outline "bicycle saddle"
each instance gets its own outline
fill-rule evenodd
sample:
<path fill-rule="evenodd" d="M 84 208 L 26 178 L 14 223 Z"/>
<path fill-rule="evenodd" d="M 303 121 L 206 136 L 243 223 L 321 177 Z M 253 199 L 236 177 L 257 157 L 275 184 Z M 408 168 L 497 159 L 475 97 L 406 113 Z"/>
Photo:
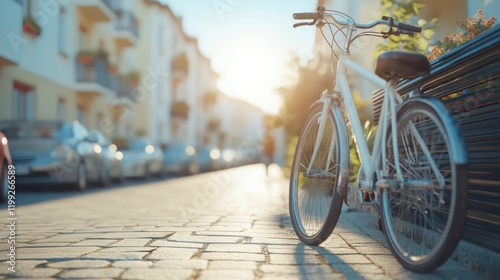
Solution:
<path fill-rule="evenodd" d="M 398 51 L 389 51 L 379 55 L 379 56 L 376 62 L 375 72 L 378 76 L 387 81 L 401 78 L 410 79 L 429 74 L 430 70 L 429 60 L 422 54 L 413 53 Z"/>

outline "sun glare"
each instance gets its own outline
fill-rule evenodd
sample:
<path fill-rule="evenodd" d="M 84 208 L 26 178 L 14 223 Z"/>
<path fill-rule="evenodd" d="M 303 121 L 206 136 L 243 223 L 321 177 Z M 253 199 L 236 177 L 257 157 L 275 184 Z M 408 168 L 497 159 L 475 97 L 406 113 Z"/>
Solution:
<path fill-rule="evenodd" d="M 280 86 L 282 80 L 284 60 L 285 53 L 281 52 L 274 46 L 271 41 L 258 36 L 242 36 L 228 42 L 220 51 L 217 55 L 219 64 L 217 65 L 221 75 L 219 85 L 222 91 L 233 97 L 245 100 L 253 104 L 262 109 L 267 113 L 278 113 L 281 106 L 281 100 L 275 93 L 275 89 Z"/>

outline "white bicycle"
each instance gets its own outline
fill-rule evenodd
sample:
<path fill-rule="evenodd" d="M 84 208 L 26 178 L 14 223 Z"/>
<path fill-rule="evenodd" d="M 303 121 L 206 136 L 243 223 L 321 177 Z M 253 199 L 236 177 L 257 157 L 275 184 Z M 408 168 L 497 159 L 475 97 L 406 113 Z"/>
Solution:
<path fill-rule="evenodd" d="M 303 242 L 310 245 L 319 245 L 330 236 L 337 222 L 348 191 L 349 163 L 349 140 L 345 116 L 350 124 L 361 163 L 355 188 L 362 203 L 375 205 L 380 214 L 379 225 L 387 237 L 389 246 L 393 254 L 404 267 L 417 272 L 428 272 L 438 267 L 447 260 L 454 250 L 461 237 L 466 213 L 467 189 L 466 166 L 468 159 L 466 144 L 458 126 L 442 102 L 434 98 L 421 95 L 404 97 L 395 90 L 399 79 L 412 79 L 429 73 L 429 63 L 425 55 L 396 51 L 387 52 L 379 56 L 374 74 L 349 59 L 351 43 L 361 36 L 374 36 L 383 37 L 420 32 L 421 28 L 398 22 L 389 17 L 366 24 L 359 24 L 346 14 L 320 7 L 317 12 L 293 14 L 294 19 L 313 21 L 298 23 L 293 26 L 313 25 L 330 29 L 333 39 L 329 44 L 333 53 L 338 59 L 333 93 L 323 92 L 322 97 L 311 106 L 296 148 L 291 174 L 289 201 L 289 208 L 293 229 Z M 385 90 L 381 113 L 373 148 L 370 153 L 356 109 L 347 78 L 348 70 Z M 335 40 L 334 30 L 345 38 L 344 44 L 339 46 Z M 380 25 L 387 26 L 387 32 L 365 31 Z M 334 53 L 333 42 L 340 48 L 340 55 Z"/>

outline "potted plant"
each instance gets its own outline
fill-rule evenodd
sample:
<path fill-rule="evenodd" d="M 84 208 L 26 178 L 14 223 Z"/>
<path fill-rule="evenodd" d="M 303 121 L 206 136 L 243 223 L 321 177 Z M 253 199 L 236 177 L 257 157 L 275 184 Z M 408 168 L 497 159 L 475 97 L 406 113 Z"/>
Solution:
<path fill-rule="evenodd" d="M 111 74 L 115 75 L 117 73 L 117 69 L 116 65 L 112 64 L 109 64 L 108 67 L 108 72 Z"/>
<path fill-rule="evenodd" d="M 84 64 L 88 64 L 92 62 L 94 57 L 92 52 L 88 51 L 79 51 L 76 58 L 79 63 Z"/>
<path fill-rule="evenodd" d="M 183 118 L 187 118 L 189 109 L 189 105 L 184 101 L 177 101 L 173 103 L 171 109 L 171 116 L 176 117 Z"/>
<path fill-rule="evenodd" d="M 185 73 L 183 74 L 187 74 L 188 72 L 188 65 L 189 67 L 188 61 L 187 54 L 184 52 L 175 57 L 172 62 L 172 71 L 179 71 Z"/>
<path fill-rule="evenodd" d="M 136 87 L 138 85 L 140 76 L 138 72 L 136 71 L 132 71 L 127 74 L 127 77 L 132 87 Z"/>
<path fill-rule="evenodd" d="M 36 20 L 32 17 L 26 17 L 23 19 L 22 28 L 24 33 L 32 37 L 36 37 L 40 35 L 41 31 L 41 29 L 39 25 Z"/>
<path fill-rule="evenodd" d="M 107 65 L 108 63 L 108 59 L 109 53 L 107 51 L 100 49 L 98 50 L 94 53 L 94 57 L 99 59 L 106 63 Z"/>

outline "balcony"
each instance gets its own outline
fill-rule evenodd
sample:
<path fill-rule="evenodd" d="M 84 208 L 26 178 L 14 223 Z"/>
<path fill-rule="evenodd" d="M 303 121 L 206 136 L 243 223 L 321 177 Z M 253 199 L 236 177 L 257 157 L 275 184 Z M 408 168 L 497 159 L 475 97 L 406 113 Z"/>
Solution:
<path fill-rule="evenodd" d="M 113 12 L 114 6 L 114 0 L 79 0 L 76 2 L 79 14 L 92 23 L 103 22 L 108 22 L 113 20 L 115 16 Z"/>
<path fill-rule="evenodd" d="M 117 19 L 115 36 L 114 39 L 117 47 L 120 49 L 133 46 L 135 45 L 137 41 L 139 36 L 139 32 L 138 21 L 132 12 L 120 9 L 116 9 L 115 12 Z"/>
<path fill-rule="evenodd" d="M 118 90 L 118 81 L 115 75 L 109 73 L 107 62 L 101 58 L 97 57 L 92 57 L 91 60 L 84 60 L 78 57 L 75 63 L 76 71 L 77 92 L 95 97 L 100 96 L 104 96 L 109 98 L 113 98 Z"/>
<path fill-rule="evenodd" d="M 171 116 L 175 118 L 183 119 L 187 119 L 189 111 L 189 106 L 186 102 L 182 101 L 177 101 L 173 103 L 171 107 Z"/>

